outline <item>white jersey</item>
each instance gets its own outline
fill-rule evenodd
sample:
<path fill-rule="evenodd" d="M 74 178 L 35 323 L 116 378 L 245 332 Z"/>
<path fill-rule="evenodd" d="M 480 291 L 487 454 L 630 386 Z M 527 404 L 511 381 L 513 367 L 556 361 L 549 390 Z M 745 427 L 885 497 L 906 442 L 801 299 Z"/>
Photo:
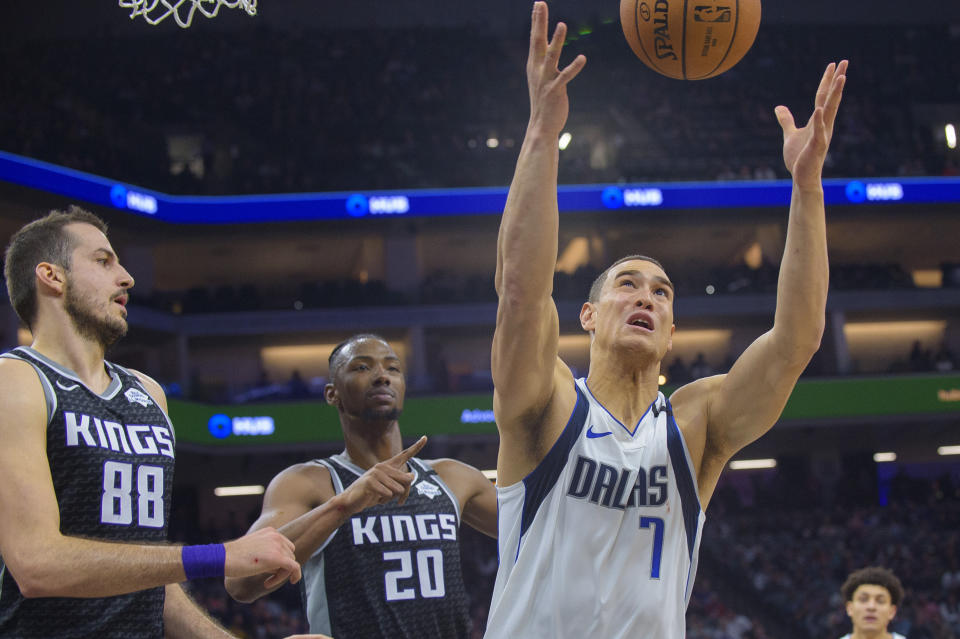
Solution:
<path fill-rule="evenodd" d="M 898 633 L 892 632 L 891 635 L 891 639 L 905 639 L 907 638 Z M 840 638 L 841 639 L 852 639 L 852 635 L 851 634 L 847 634 Z"/>
<path fill-rule="evenodd" d="M 485 635 L 487 639 L 558 639 L 571 638 L 634 639 L 642 637 L 681 639 L 685 636 L 685 613 L 695 575 L 704 514 L 701 508 L 691 459 L 668 402 L 660 392 L 638 423 L 630 429 L 612 416 L 591 394 L 583 378 L 576 381 L 577 402 L 565 429 L 539 466 L 520 482 L 498 489 L 499 514 L 498 535 L 499 566 Z"/>

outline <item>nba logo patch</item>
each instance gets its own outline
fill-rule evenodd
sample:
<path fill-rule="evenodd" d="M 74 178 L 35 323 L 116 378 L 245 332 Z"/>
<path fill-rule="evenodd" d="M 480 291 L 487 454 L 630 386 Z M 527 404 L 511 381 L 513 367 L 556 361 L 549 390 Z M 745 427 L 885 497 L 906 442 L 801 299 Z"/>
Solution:
<path fill-rule="evenodd" d="M 153 403 L 148 395 L 136 388 L 129 388 L 124 394 L 130 403 L 137 403 L 145 407 L 147 407 Z"/>
<path fill-rule="evenodd" d="M 418 494 L 425 496 L 432 500 L 441 493 L 440 488 L 433 484 L 425 481 L 423 481 L 416 485 L 416 487 Z"/>

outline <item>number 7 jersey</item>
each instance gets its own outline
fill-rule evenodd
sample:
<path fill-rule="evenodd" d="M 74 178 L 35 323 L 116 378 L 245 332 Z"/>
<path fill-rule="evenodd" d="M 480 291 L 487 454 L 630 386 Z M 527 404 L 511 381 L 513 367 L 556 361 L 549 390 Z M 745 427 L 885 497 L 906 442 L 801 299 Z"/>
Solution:
<path fill-rule="evenodd" d="M 705 517 L 701 508 L 691 460 L 670 405 L 661 392 L 637 424 L 630 428 L 615 419 L 591 394 L 583 378 L 576 381 L 577 402 L 565 429 L 539 466 L 520 482 L 498 489 L 499 517 L 499 565 L 485 639 L 637 638 L 682 639 L 685 635 L 685 613 L 695 575 L 701 532 Z"/>

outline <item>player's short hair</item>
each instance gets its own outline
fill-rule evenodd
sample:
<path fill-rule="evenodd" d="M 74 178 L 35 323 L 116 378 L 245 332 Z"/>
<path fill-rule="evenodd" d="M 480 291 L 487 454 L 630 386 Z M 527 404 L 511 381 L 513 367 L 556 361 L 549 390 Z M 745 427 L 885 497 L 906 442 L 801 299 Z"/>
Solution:
<path fill-rule="evenodd" d="M 850 574 L 840 589 L 845 602 L 852 601 L 854 593 L 861 585 L 873 585 L 883 587 L 889 592 L 892 604 L 898 607 L 904 596 L 904 589 L 900 581 L 892 571 L 886 568 L 878 566 L 873 566 L 860 569 Z"/>
<path fill-rule="evenodd" d="M 75 246 L 75 238 L 64 229 L 67 225 L 75 223 L 87 223 L 107 234 L 107 224 L 94 214 L 75 205 L 70 205 L 66 211 L 53 210 L 43 217 L 26 224 L 12 236 L 5 253 L 4 272 L 8 294 L 12 305 L 19 318 L 26 326 L 31 327 L 36 318 L 37 308 L 37 296 L 35 270 L 38 263 L 45 262 L 55 264 L 69 270 L 72 252 Z"/>
<path fill-rule="evenodd" d="M 651 257 L 640 255 L 630 255 L 619 259 L 612 264 L 599 275 L 594 281 L 589 291 L 588 302 L 595 303 L 599 300 L 603 285 L 610 271 L 617 266 L 627 261 L 640 260 L 647 261 L 656 265 L 665 271 L 663 265 L 657 260 Z"/>
<path fill-rule="evenodd" d="M 329 377 L 331 382 L 335 380 L 337 374 L 344 363 L 345 356 L 343 351 L 349 346 L 355 343 L 371 339 L 381 341 L 389 346 L 389 342 L 380 335 L 371 333 L 364 333 L 351 336 L 337 345 L 332 351 L 328 359 L 329 373 Z"/>

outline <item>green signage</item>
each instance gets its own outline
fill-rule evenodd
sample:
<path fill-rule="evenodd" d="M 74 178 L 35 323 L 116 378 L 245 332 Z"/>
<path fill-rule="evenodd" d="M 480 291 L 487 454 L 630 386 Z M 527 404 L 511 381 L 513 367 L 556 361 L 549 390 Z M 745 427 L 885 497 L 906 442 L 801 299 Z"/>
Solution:
<path fill-rule="evenodd" d="M 341 441 L 342 435 L 336 410 L 322 401 L 229 405 L 209 405 L 170 399 L 169 404 L 171 418 L 176 428 L 178 442 L 214 446 L 250 446 Z M 801 380 L 782 413 L 785 420 L 816 420 L 834 418 L 909 415 L 940 413 L 960 413 L 960 375 L 918 375 L 875 378 Z M 404 434 L 410 437 L 421 435 L 495 434 L 491 393 L 406 399 L 402 422 Z"/>

